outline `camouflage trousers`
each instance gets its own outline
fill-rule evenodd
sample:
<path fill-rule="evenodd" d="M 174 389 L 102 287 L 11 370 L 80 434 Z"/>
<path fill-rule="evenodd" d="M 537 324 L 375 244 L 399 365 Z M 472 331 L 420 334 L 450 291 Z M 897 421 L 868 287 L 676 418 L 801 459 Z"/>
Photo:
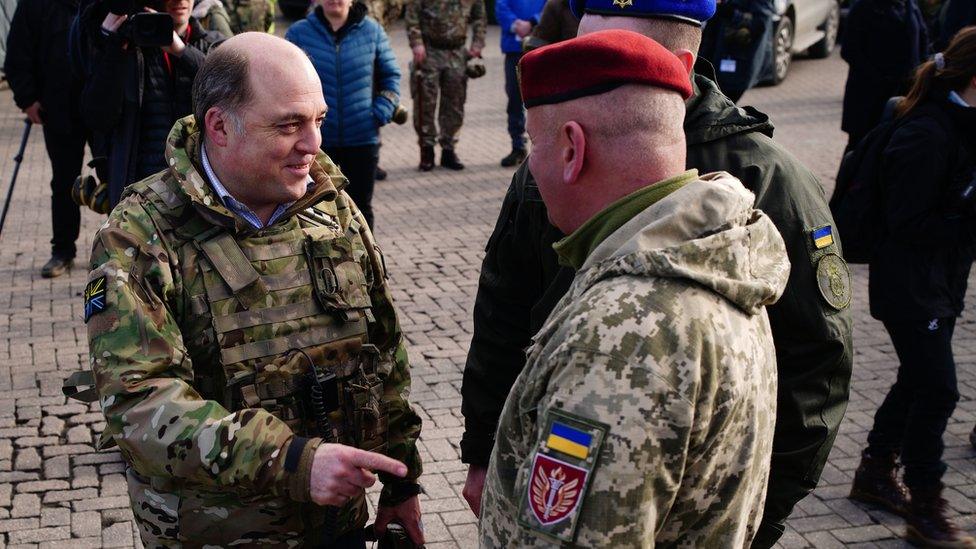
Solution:
<path fill-rule="evenodd" d="M 411 93 L 414 103 L 414 125 L 421 146 L 433 146 L 436 140 L 445 149 L 453 149 L 456 145 L 463 121 L 467 81 L 465 72 L 466 60 L 464 47 L 450 50 L 427 47 L 427 59 L 419 67 L 412 70 L 411 77 Z M 438 122 L 441 130 L 438 135 Z M 438 111 L 438 99 L 441 106 Z"/>

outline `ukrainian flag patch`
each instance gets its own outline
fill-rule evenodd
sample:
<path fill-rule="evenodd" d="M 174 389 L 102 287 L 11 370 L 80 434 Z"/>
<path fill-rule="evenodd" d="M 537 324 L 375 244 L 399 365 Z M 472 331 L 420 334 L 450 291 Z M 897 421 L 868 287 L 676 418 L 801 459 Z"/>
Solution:
<path fill-rule="evenodd" d="M 549 448 L 579 459 L 585 459 L 588 457 L 593 438 L 591 434 L 557 421 L 553 421 L 550 432 L 546 443 Z"/>
<path fill-rule="evenodd" d="M 829 224 L 811 231 L 811 235 L 813 242 L 815 248 L 819 250 L 828 247 L 834 243 L 832 232 L 832 228 Z"/>

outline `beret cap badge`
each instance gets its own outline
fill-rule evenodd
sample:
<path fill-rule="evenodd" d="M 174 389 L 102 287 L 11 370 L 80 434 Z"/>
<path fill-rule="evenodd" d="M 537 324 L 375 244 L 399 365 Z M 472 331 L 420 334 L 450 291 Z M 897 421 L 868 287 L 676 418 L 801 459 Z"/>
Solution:
<path fill-rule="evenodd" d="M 613 5 L 621 9 L 625 9 L 633 6 L 633 0 L 613 0 Z"/>

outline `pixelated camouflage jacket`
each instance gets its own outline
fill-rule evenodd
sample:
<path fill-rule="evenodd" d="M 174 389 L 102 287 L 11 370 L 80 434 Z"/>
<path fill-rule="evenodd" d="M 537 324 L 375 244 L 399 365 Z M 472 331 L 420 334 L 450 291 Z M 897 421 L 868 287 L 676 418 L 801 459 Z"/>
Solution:
<path fill-rule="evenodd" d="M 466 42 L 469 25 L 473 30 L 472 48 L 484 49 L 487 23 L 484 0 L 409 0 L 405 10 L 405 22 L 410 46 L 424 45 L 441 49 L 451 49 L 463 47 Z"/>
<path fill-rule="evenodd" d="M 606 239 L 588 257 L 570 288 L 534 339 L 526 366 L 505 403 L 487 476 L 479 531 L 483 547 L 536 547 L 574 544 L 581 547 L 748 547 L 761 518 L 775 419 L 776 391 L 775 355 L 765 306 L 775 302 L 785 287 L 790 267 L 782 239 L 769 218 L 752 207 L 754 196 L 728 174 L 718 172 L 691 182 L 638 214 Z M 562 452 L 567 435 L 578 442 Z M 555 423 L 568 425 L 570 434 L 556 430 Z M 563 474 L 564 485 L 552 482 Z"/>
<path fill-rule="evenodd" d="M 306 349 L 313 359 L 329 364 L 360 347 L 364 338 L 378 349 L 375 372 L 388 426 L 385 453 L 409 466 L 408 480 L 420 477 L 421 464 L 416 445 L 422 422 L 408 402 L 410 375 L 405 347 L 388 288 L 382 259 L 360 212 L 342 189 L 347 181 L 324 153 L 317 156 L 308 193 L 272 226 L 257 230 L 222 206 L 197 166 L 200 136 L 190 116 L 176 123 L 168 138 L 166 156 L 171 168 L 132 186 L 95 236 L 87 294 L 97 294 L 101 301 L 86 304 L 91 364 L 107 425 L 99 443 L 102 448 L 114 440 L 130 467 L 128 477 L 133 510 L 147 546 L 190 541 L 218 545 L 244 543 L 289 547 L 301 543 L 306 528 L 318 527 L 329 515 L 308 501 L 309 455 L 303 455 L 299 469 L 288 473 L 285 463 L 290 448 L 305 439 L 292 431 L 296 421 L 275 416 L 261 405 L 246 407 L 226 396 L 230 382 L 260 372 L 266 383 L 255 382 L 257 395 L 288 385 L 289 365 L 266 350 L 280 340 Z M 368 273 L 372 319 L 341 323 L 312 296 L 307 256 L 288 252 L 288 234 L 312 235 L 309 248 L 332 253 L 340 246 L 350 247 L 360 263 L 350 273 Z M 243 310 L 235 293 L 230 295 L 192 238 L 204 234 L 230 234 L 261 274 L 262 291 L 252 296 L 252 311 Z M 366 518 L 365 497 L 353 499 L 337 513 L 334 534 L 364 525 Z M 231 330 L 221 329 L 216 321 L 245 322 Z M 208 303 L 208 293 L 225 293 L 220 301 Z M 314 448 L 321 440 L 310 436 L 304 449 Z M 387 491 L 394 479 L 380 475 Z M 342 340 L 347 327 L 362 327 Z"/>

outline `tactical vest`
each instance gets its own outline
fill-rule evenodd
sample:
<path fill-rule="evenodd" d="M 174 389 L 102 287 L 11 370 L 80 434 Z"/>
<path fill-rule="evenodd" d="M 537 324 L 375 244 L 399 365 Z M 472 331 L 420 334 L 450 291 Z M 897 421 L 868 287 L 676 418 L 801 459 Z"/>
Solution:
<path fill-rule="evenodd" d="M 194 368 L 194 386 L 204 399 L 215 400 L 230 411 L 261 407 L 285 422 L 299 435 L 381 452 L 386 449 L 388 416 L 383 401 L 383 383 L 378 374 L 379 352 L 369 341 L 368 328 L 374 319 L 368 290 L 385 275 L 378 249 L 360 234 L 361 219 L 352 218 L 342 192 L 334 202 L 324 202 L 250 236 L 235 239 L 229 230 L 205 220 L 176 188 L 180 183 L 167 177 L 138 190 L 161 232 L 160 236 L 180 260 L 173 268 L 182 279 L 181 303 L 173 311 Z"/>
<path fill-rule="evenodd" d="M 236 34 L 252 31 L 257 32 L 270 32 L 270 26 L 273 20 L 274 4 L 269 0 L 231 0 L 227 5 L 230 18 L 232 31 Z"/>

